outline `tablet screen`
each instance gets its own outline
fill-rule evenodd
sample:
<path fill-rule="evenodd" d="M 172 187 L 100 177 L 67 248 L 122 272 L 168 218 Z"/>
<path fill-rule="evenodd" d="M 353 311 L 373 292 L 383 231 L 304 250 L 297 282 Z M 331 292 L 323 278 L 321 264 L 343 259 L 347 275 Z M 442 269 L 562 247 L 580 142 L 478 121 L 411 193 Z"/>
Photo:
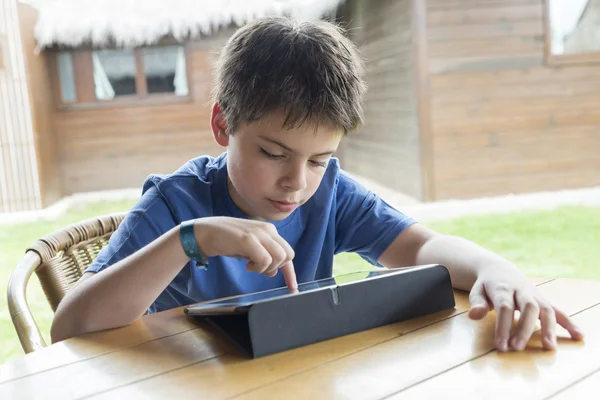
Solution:
<path fill-rule="evenodd" d="M 283 287 L 275 289 L 249 294 L 226 299 L 212 301 L 188 306 L 185 310 L 187 314 L 200 314 L 230 312 L 234 311 L 238 307 L 247 305 L 261 301 L 291 295 L 293 295 L 287 287 Z M 304 292 L 319 289 L 325 287 L 334 286 L 389 274 L 397 271 L 383 269 L 374 271 L 363 271 L 340 275 L 330 278 L 299 284 L 298 287 L 299 292 Z"/>

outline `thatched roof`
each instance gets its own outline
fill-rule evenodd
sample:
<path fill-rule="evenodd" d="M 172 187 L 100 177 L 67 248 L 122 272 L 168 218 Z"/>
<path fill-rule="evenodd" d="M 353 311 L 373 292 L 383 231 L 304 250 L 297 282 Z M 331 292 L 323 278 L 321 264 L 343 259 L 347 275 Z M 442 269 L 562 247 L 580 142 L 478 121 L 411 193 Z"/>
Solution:
<path fill-rule="evenodd" d="M 240 26 L 251 20 L 268 15 L 292 15 L 304 19 L 312 19 L 319 18 L 334 11 L 342 0 L 104 0 L 20 0 L 34 6 L 40 12 L 35 30 L 39 49 L 55 45 L 74 47 L 84 45 L 102 46 L 110 43 L 127 47 L 151 44 L 166 36 L 173 36 L 177 41 L 211 34 L 221 28 L 234 24 Z"/>

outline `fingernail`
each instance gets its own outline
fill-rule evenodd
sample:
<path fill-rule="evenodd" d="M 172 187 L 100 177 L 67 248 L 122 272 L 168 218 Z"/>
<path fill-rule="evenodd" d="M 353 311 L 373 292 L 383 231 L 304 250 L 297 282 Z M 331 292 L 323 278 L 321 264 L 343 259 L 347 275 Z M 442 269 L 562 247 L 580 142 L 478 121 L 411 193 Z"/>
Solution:
<path fill-rule="evenodd" d="M 506 340 L 502 340 L 500 343 L 499 350 L 503 352 L 506 352 L 508 349 L 508 341 Z"/>
<path fill-rule="evenodd" d="M 546 339 L 551 345 L 556 346 L 556 339 L 554 335 L 549 335 L 545 337 L 547 338 Z"/>

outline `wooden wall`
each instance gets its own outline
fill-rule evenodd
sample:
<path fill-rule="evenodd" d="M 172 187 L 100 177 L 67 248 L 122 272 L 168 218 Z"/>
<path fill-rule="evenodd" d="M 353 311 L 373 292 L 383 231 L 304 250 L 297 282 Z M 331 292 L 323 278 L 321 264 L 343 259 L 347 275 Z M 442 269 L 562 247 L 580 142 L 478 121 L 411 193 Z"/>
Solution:
<path fill-rule="evenodd" d="M 190 52 L 188 56 L 191 79 L 189 83 L 192 102 L 138 106 L 124 106 L 83 110 L 56 110 L 53 115 L 54 131 L 56 135 L 64 195 L 81 192 L 140 187 L 147 176 L 153 173 L 163 174 L 173 172 L 191 158 L 206 154 L 215 156 L 224 151 L 215 144 L 210 129 L 210 93 L 212 78 L 212 64 L 219 46 L 224 43 L 224 37 L 216 36 L 212 39 L 205 39 L 201 42 L 190 44 Z"/>
<path fill-rule="evenodd" d="M 600 63 L 584 65 L 547 66 L 544 55 L 544 21 L 542 0 L 426 0 L 426 11 L 429 99 L 433 153 L 433 183 L 435 199 L 464 198 L 586 187 L 600 185 Z"/>
<path fill-rule="evenodd" d="M 31 125 L 31 111 L 28 96 L 26 68 L 21 43 L 18 14 L 16 0 L 0 0 L 0 38 L 2 57 L 2 67 L 0 67 L 0 213 L 32 210 L 40 207 L 41 202 L 36 161 L 34 137 Z"/>
<path fill-rule="evenodd" d="M 367 63 L 367 76 L 368 92 L 366 98 L 365 111 L 366 123 L 359 131 L 348 136 L 343 146 L 341 158 L 343 167 L 350 172 L 364 176 L 414 197 L 423 198 L 423 189 L 420 162 L 420 142 L 417 112 L 417 100 L 415 84 L 415 48 L 413 44 L 412 0 L 349 0 L 344 11 L 344 19 L 349 22 L 350 33 L 353 40 L 360 46 L 361 52 Z"/>
<path fill-rule="evenodd" d="M 37 19 L 37 11 L 31 6 L 19 3 L 18 10 L 22 43 L 27 75 L 27 83 L 31 113 L 31 120 L 36 152 L 37 165 L 41 198 L 41 206 L 45 207 L 57 201 L 62 197 L 61 184 L 61 179 L 58 162 L 58 157 L 55 143 L 56 139 L 52 127 L 52 119 L 55 108 L 54 97 L 46 57 L 35 53 L 36 41 L 33 32 L 33 28 Z"/>

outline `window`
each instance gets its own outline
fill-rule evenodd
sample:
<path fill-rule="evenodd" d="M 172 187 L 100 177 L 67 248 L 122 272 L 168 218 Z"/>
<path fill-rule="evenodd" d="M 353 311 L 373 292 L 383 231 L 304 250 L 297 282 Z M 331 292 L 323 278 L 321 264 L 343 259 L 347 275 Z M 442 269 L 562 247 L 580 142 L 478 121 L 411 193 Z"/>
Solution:
<path fill-rule="evenodd" d="M 66 103 L 75 102 L 77 101 L 77 96 L 75 88 L 75 84 L 73 68 L 72 57 L 71 53 L 59 53 L 57 56 L 58 76 L 61 89 L 62 101 Z"/>
<path fill-rule="evenodd" d="M 101 105 L 119 102 L 167 101 L 187 97 L 189 93 L 185 51 L 183 46 L 162 46 L 148 48 L 62 52 L 56 53 L 56 68 L 60 91 L 59 99 L 63 107 L 74 106 L 79 104 L 92 105 Z"/>
<path fill-rule="evenodd" d="M 92 52 L 94 91 L 97 100 L 109 100 L 117 97 L 128 96 L 133 96 L 137 95 L 136 86 L 137 69 L 134 51 L 130 50 L 103 50 Z"/>
<path fill-rule="evenodd" d="M 546 36 L 547 58 L 549 62 L 554 64 L 573 63 L 596 61 L 600 62 L 600 0 L 545 0 L 546 24 Z"/>
<path fill-rule="evenodd" d="M 185 67 L 185 57 L 183 48 L 179 47 L 167 47 L 159 49 L 153 48 L 142 49 L 142 58 L 146 80 L 147 90 L 149 94 L 156 93 L 174 93 L 181 96 L 188 96 L 188 90 Z"/>

